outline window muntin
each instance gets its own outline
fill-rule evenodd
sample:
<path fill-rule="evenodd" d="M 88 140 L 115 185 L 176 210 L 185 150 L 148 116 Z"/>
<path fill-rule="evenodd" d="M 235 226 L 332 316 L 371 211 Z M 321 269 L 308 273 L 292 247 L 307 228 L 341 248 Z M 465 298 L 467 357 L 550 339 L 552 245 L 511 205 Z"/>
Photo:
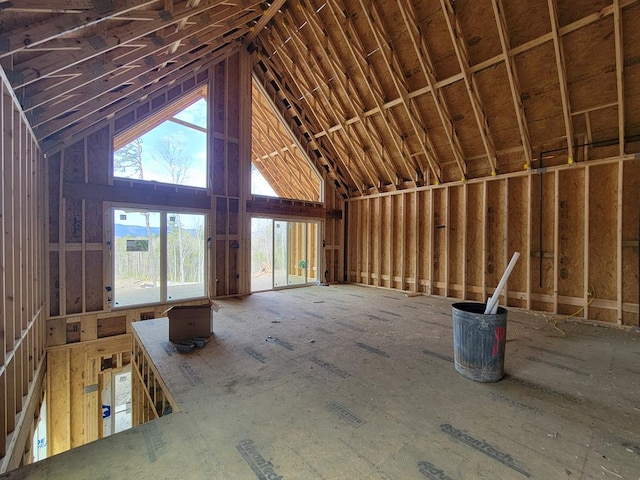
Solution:
<path fill-rule="evenodd" d="M 144 125 L 137 127 L 142 133 L 131 139 L 131 133 L 127 133 L 125 138 L 128 143 L 121 145 L 123 139 L 117 138 L 115 143 L 113 161 L 113 173 L 114 177 L 207 188 L 207 104 L 206 99 L 201 98 L 175 114 L 169 114 L 149 120 L 147 129 Z"/>

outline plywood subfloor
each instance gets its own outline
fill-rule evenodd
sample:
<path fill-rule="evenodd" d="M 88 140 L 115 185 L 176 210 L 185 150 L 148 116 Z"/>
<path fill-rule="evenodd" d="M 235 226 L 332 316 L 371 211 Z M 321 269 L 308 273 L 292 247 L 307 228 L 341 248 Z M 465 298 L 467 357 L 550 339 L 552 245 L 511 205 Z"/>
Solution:
<path fill-rule="evenodd" d="M 565 321 L 557 325 L 567 333 L 564 337 L 545 316 L 509 309 L 506 360 L 507 377 L 496 384 L 475 383 L 454 372 L 450 301 L 424 296 L 409 298 L 396 291 L 343 285 L 260 293 L 240 300 L 224 300 L 215 320 L 215 337 L 205 348 L 186 355 L 176 353 L 168 342 L 165 318 L 134 324 L 181 408 L 180 412 L 9 474 L 6 478 L 114 479 L 209 478 L 358 479 L 516 479 L 521 478 L 564 479 L 640 478 L 640 334 Z"/>

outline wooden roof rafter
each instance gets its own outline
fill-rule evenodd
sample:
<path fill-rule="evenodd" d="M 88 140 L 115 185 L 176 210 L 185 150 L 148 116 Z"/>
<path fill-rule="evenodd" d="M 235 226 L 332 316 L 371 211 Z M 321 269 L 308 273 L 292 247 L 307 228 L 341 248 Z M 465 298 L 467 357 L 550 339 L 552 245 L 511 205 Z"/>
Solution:
<path fill-rule="evenodd" d="M 197 8 L 188 7 L 186 2 L 181 2 L 181 9 L 172 14 L 163 11 L 157 12 L 152 12 L 155 17 L 153 21 L 133 21 L 127 24 L 110 29 L 104 37 L 94 35 L 89 37 L 75 39 L 81 47 L 78 51 L 62 56 L 39 56 L 21 63 L 16 66 L 7 73 L 12 80 L 12 88 L 17 89 L 59 73 L 63 73 L 80 64 L 84 64 L 84 69 L 93 68 L 100 71 L 100 65 L 118 60 L 118 52 L 114 53 L 112 59 L 91 64 L 86 62 L 104 55 L 113 50 L 120 50 L 130 45 L 141 43 L 148 46 L 153 45 L 169 48 L 168 42 L 177 42 L 182 37 L 188 36 L 195 28 L 182 35 L 177 32 L 167 35 L 162 33 L 167 27 L 177 24 L 183 20 L 193 19 L 195 23 L 201 25 L 200 31 L 206 28 L 214 29 L 217 24 L 232 21 L 234 15 L 252 12 L 256 17 L 260 15 L 254 9 L 261 1 L 254 0 L 247 9 L 239 10 L 233 7 L 225 7 L 219 12 L 211 12 L 217 5 L 212 6 L 210 2 Z M 141 55 L 136 60 L 144 60 L 146 55 Z M 170 37 L 169 41 L 165 40 L 166 36 Z M 238 23 L 242 23 L 243 19 L 239 19 Z M 151 37 L 145 41 L 144 37 Z"/>
<path fill-rule="evenodd" d="M 156 4 L 157 0 L 136 1 L 132 0 L 121 0 L 112 2 L 99 2 L 98 6 L 88 10 L 84 10 L 80 13 L 67 13 L 59 15 L 55 22 L 44 20 L 39 22 L 14 29 L 8 33 L 0 36 L 0 59 L 9 56 L 33 46 L 58 38 L 118 17 L 118 16 Z"/>
<path fill-rule="evenodd" d="M 446 135 L 460 173 L 461 177 L 466 176 L 467 167 L 463 151 L 457 133 L 453 124 L 452 116 L 449 112 L 441 87 L 437 86 L 437 80 L 430 52 L 423 36 L 419 30 L 415 8 L 410 0 L 398 0 L 398 5 L 423 75 L 427 84 L 425 93 L 430 93 L 443 129 Z M 437 183 L 442 182 L 440 166 L 437 160 L 432 168 Z M 418 97 L 407 95 L 412 100 Z"/>
<path fill-rule="evenodd" d="M 337 115 L 346 116 L 344 107 L 337 98 L 329 99 L 326 89 L 331 93 L 331 89 L 330 85 L 324 85 L 320 79 L 323 72 L 319 75 L 311 65 L 309 68 L 300 70 L 297 78 L 303 78 L 309 83 L 306 75 L 311 75 L 317 87 L 313 91 L 304 92 L 300 92 L 303 101 L 308 102 L 310 98 L 315 100 L 318 95 L 320 98 L 318 104 L 321 108 L 310 108 L 308 112 L 315 117 L 319 127 L 323 128 L 328 125 L 328 119 L 334 114 L 334 121 L 341 121 Z M 362 148 L 356 146 L 351 136 L 330 135 L 326 137 L 332 145 L 335 151 L 345 151 L 357 157 L 357 152 Z M 371 186 L 376 186 L 379 182 L 377 174 L 371 172 L 371 169 L 366 168 L 366 163 L 361 163 L 358 161 L 357 167 L 360 172 L 364 172 L 369 181 Z M 302 54 L 302 49 L 300 45 L 300 39 L 296 36 L 291 40 L 293 48 L 295 48 L 298 55 Z M 277 28 L 273 28 L 273 32 L 281 43 L 283 41 L 282 37 L 279 33 Z M 362 193 L 366 188 L 354 181 L 354 186 Z M 333 105 L 332 113 L 326 109 L 326 105 Z M 284 64 L 284 69 L 293 75 L 288 66 Z"/>
<path fill-rule="evenodd" d="M 314 185 L 310 178 L 301 176 L 301 168 L 296 168 L 297 159 L 295 154 L 291 153 L 291 149 L 298 149 L 295 145 L 290 145 L 291 140 L 287 138 L 286 133 L 282 131 L 273 111 L 258 98 L 253 100 L 254 112 L 253 133 L 260 140 L 260 144 L 269 147 L 263 149 L 265 155 L 278 166 L 283 166 L 291 178 L 297 177 L 295 186 L 290 187 L 291 191 L 297 191 L 297 195 L 293 196 L 289 193 L 285 193 L 281 196 L 319 201 L 319 198 L 312 198 L 311 193 L 319 196 L 320 176 L 316 173 L 316 184 Z M 299 162 L 305 162 L 298 167 L 308 167 L 308 161 L 299 157 Z M 288 189 L 283 188 L 284 192 Z"/>
<path fill-rule="evenodd" d="M 55 86 L 42 90 L 38 84 L 31 85 L 24 90 L 24 112 L 29 112 L 46 104 L 64 97 L 69 97 L 82 88 L 90 88 L 91 84 L 105 77 L 113 77 L 115 72 L 123 71 L 129 69 L 139 69 L 144 65 L 149 66 L 151 60 L 160 59 L 163 53 L 168 50 L 168 45 L 175 41 L 184 42 L 182 51 L 186 51 L 187 47 L 192 49 L 206 41 L 216 33 L 215 27 L 211 27 L 204 21 L 200 21 L 193 26 L 163 38 L 154 34 L 151 38 L 145 39 L 142 43 L 143 47 L 135 49 L 123 55 L 120 50 L 108 52 L 98 65 L 85 62 L 73 68 L 74 76 L 70 78 L 65 78 Z M 237 13 L 229 8 L 212 16 L 208 14 L 197 17 L 203 20 L 208 19 L 223 21 L 231 20 Z M 161 67 L 165 67 L 171 59 L 175 59 L 177 50 L 169 50 L 167 57 Z"/>
<path fill-rule="evenodd" d="M 190 87 L 186 89 L 185 93 L 191 92 L 195 89 L 199 89 L 206 85 L 206 80 L 203 76 L 209 67 L 220 59 L 216 57 L 203 61 L 192 62 L 189 69 L 178 69 L 169 75 L 165 75 L 158 80 L 143 86 L 140 90 L 136 90 L 141 96 L 132 98 L 125 98 L 120 102 L 112 103 L 102 107 L 98 113 L 94 113 L 95 121 L 91 116 L 86 123 L 81 121 L 73 123 L 61 130 L 43 139 L 43 150 L 48 151 L 53 150 L 72 143 L 79 137 L 87 134 L 100 128 L 104 121 L 110 121 L 117 118 L 121 113 L 135 111 L 137 106 L 157 97 L 166 95 L 167 91 L 176 87 L 186 85 Z M 131 127 L 126 127 L 115 131 L 116 136 Z"/>
<path fill-rule="evenodd" d="M 245 41 L 245 45 L 250 44 L 263 30 L 269 22 L 270 22 L 283 6 L 287 0 L 274 0 L 268 8 L 266 12 L 264 12 L 262 16 L 255 26 L 251 28 L 250 33 L 246 36 Z"/>
<path fill-rule="evenodd" d="M 382 17 L 375 2 L 371 2 L 371 13 L 375 19 L 375 23 L 369 18 L 367 18 L 370 27 L 374 34 L 379 50 L 385 58 L 385 62 L 392 80 L 396 89 L 396 93 L 403 99 L 402 104 L 410 123 L 414 133 L 418 139 L 420 147 L 430 169 L 436 183 L 441 183 L 441 176 L 439 168 L 434 167 L 437 163 L 434 152 L 434 148 L 428 132 L 414 98 L 409 98 L 410 89 L 408 85 L 405 77 L 402 73 L 402 68 L 398 59 L 390 45 L 389 36 L 382 21 Z M 421 176 L 425 176 L 425 169 L 421 167 Z M 360 0 L 361 7 L 365 7 L 363 0 Z"/>
<path fill-rule="evenodd" d="M 532 150 L 530 136 L 527 123 L 526 116 L 521 99 L 521 91 L 519 85 L 517 73 L 514 61 L 512 57 L 509 53 L 511 46 L 506 23 L 504 15 L 503 0 L 492 0 L 492 4 L 496 21 L 501 46 L 506 68 L 511 94 L 516 116 L 525 158 L 525 164 L 526 168 L 530 168 L 532 161 Z"/>
<path fill-rule="evenodd" d="M 323 85 L 316 85 L 317 77 L 314 69 L 315 65 L 315 61 L 312 57 L 311 50 L 307 50 L 307 68 L 300 68 L 299 63 L 288 57 L 283 55 L 277 54 L 271 56 L 270 60 L 282 70 L 297 80 L 292 84 L 290 81 L 291 90 L 298 98 L 301 106 L 304 103 L 309 104 L 310 108 L 308 116 L 313 119 L 319 124 L 329 124 L 330 115 L 321 102 L 318 102 L 318 97 L 323 91 Z M 266 35 L 271 45 L 275 45 L 282 44 L 288 33 L 281 33 L 279 27 L 274 25 Z M 338 115 L 344 114 L 342 106 L 338 103 L 334 103 L 333 106 Z M 299 55 L 301 51 L 297 43 L 291 45 Z M 311 102 L 317 103 L 312 105 Z"/>
<path fill-rule="evenodd" d="M 173 33 L 178 33 L 183 30 L 187 27 L 188 23 L 192 23 L 195 21 L 189 17 L 185 17 L 180 20 L 175 26 L 175 32 Z M 179 39 L 172 42 L 171 43 L 167 50 L 167 53 L 171 54 L 175 52 L 179 47 L 181 45 L 182 39 Z M 201 0 L 188 0 L 187 6 L 193 8 L 199 5 Z M 172 13 L 174 6 L 172 1 L 169 6 Z M 166 63 L 161 65 L 165 68 Z"/>
<path fill-rule="evenodd" d="M 121 90 L 133 85 L 145 83 L 147 77 L 156 79 L 162 77 L 165 70 L 170 70 L 172 68 L 157 70 L 154 61 L 142 63 L 136 68 L 128 70 L 123 74 L 104 81 L 98 80 L 75 91 L 74 96 L 50 108 L 41 110 L 37 109 L 30 115 L 31 124 L 37 128 L 43 126 L 45 135 L 49 135 L 56 129 L 62 128 L 67 121 L 69 112 L 79 112 L 86 117 L 88 112 L 97 110 L 97 105 L 102 104 L 105 100 L 114 101 L 113 96 L 117 100 Z M 166 60 L 171 60 L 179 58 L 183 63 L 199 59 L 205 52 L 199 51 L 193 52 L 193 45 L 187 45 L 182 47 Z M 233 35 L 224 39 L 220 38 L 208 42 L 203 50 L 210 54 L 227 45 L 233 45 L 232 41 L 242 35 L 243 31 L 238 31 Z M 104 93 L 95 98 L 96 94 L 107 91 L 111 93 Z M 84 107 L 80 112 L 79 107 Z"/>
<path fill-rule="evenodd" d="M 616 77 L 618 108 L 618 121 L 619 143 L 619 155 L 625 155 L 625 115 L 624 92 L 624 65 L 622 25 L 622 14 L 620 0 L 613 0 L 613 16 L 615 41 L 616 73 Z"/>
<path fill-rule="evenodd" d="M 478 92 L 478 88 L 473 73 L 468 71 L 472 63 L 468 52 L 466 46 L 460 23 L 450 0 L 440 0 L 443 12 L 456 56 L 461 70 L 469 98 L 491 170 L 492 175 L 495 175 L 497 171 L 497 156 L 495 146 Z M 466 174 L 461 180 L 466 180 Z"/>
<path fill-rule="evenodd" d="M 91 99 L 91 106 L 68 113 L 63 118 L 55 119 L 44 124 L 39 128 L 34 129 L 39 137 L 45 141 L 59 132 L 63 132 L 64 137 L 68 137 L 115 113 L 129 104 L 137 102 L 136 98 L 131 99 L 129 95 L 150 88 L 160 88 L 175 81 L 184 75 L 189 74 L 192 69 L 204 68 L 230 55 L 239 48 L 237 44 L 225 44 L 221 46 L 217 45 L 208 47 L 203 51 L 197 52 L 201 55 L 193 55 L 187 62 L 189 69 L 185 69 L 185 64 L 174 64 L 172 68 L 168 68 L 138 77 L 119 91 L 101 95 Z M 87 119 L 86 121 L 76 126 L 79 121 Z"/>
<path fill-rule="evenodd" d="M 323 120 L 320 116 L 330 117 L 331 113 L 327 111 L 325 105 L 329 104 L 336 108 L 333 110 L 344 111 L 343 105 L 339 102 L 335 102 L 328 101 L 321 82 L 318 86 L 319 79 L 316 73 L 308 63 L 305 69 L 298 69 L 298 78 L 303 75 L 308 83 L 310 80 L 306 77 L 310 76 L 318 87 L 314 89 L 314 92 L 296 92 L 300 101 L 308 102 L 310 97 L 316 100 L 316 95 L 322 97 L 318 103 L 322 107 L 320 112 L 315 108 L 311 108 L 307 111 L 310 116 L 313 117 L 319 128 L 322 128 Z M 337 152 L 342 151 L 357 151 L 351 139 L 347 136 L 345 144 L 342 137 L 335 136 L 327 137 L 333 150 Z M 282 65 L 283 71 L 287 72 L 291 75 L 291 67 L 287 65 L 286 58 L 279 55 L 273 55 L 272 60 L 279 61 Z M 292 38 L 291 42 L 297 53 L 301 54 L 302 50 L 298 46 L 300 39 L 296 36 L 287 38 Z M 366 188 L 351 178 L 351 186 L 361 192 Z M 272 32 L 277 35 L 281 42 L 284 41 L 276 29 Z M 292 19 L 284 12 L 285 17 L 292 24 Z M 349 175 L 351 175 L 351 168 L 345 168 Z M 315 142 L 317 137 L 310 132 Z M 376 185 L 377 181 L 375 181 L 370 185 Z M 317 131 L 318 127 L 312 130 Z M 366 175 L 370 175 L 368 171 Z"/>
<path fill-rule="evenodd" d="M 285 184 L 277 174 L 278 170 L 273 164 L 266 161 L 272 159 L 268 153 L 267 148 L 263 145 L 261 134 L 258 133 L 255 128 L 252 128 L 252 144 L 253 158 L 252 162 L 255 167 L 265 179 L 275 192 L 277 196 L 282 197 L 299 198 L 297 193 L 292 194 L 286 192 L 293 192 L 294 188 Z"/>
<path fill-rule="evenodd" d="M 566 67 L 561 37 L 559 33 L 560 28 L 559 23 L 556 0 L 548 0 L 548 6 L 551 23 L 552 35 L 561 98 L 564 122 L 566 133 L 566 139 L 569 163 L 574 162 L 574 129 L 572 119 L 567 80 Z"/>
<path fill-rule="evenodd" d="M 417 187 L 415 175 L 418 169 L 409 163 L 405 155 L 402 139 L 397 136 L 403 134 L 392 115 L 386 115 L 386 111 L 382 107 L 385 95 L 376 71 L 371 66 L 367 60 L 368 54 L 364 49 L 362 42 L 351 18 L 347 13 L 347 8 L 341 0 L 336 0 L 336 6 L 331 1 L 327 5 L 340 32 L 347 48 L 355 60 L 355 64 L 362 77 L 372 80 L 365 83 L 369 94 L 380 114 L 384 118 L 383 126 L 392 143 L 401 164 L 409 178 L 410 187 Z M 393 161 L 393 154 L 387 145 L 380 141 L 381 150 L 378 154 L 388 172 L 387 164 L 391 163 L 394 170 L 388 174 L 395 187 L 405 181 L 400 175 L 397 166 Z M 382 138 L 382 132 L 374 123 L 369 122 L 376 135 Z M 363 67 L 361 60 L 367 61 L 368 72 Z M 367 127 L 366 132 L 373 144 L 373 137 Z M 346 21 L 347 29 L 342 24 L 340 15 Z M 335 11 L 339 5 L 340 12 Z"/>
<path fill-rule="evenodd" d="M 260 131 L 263 127 L 259 126 L 252 136 L 254 142 L 258 142 L 255 149 L 261 151 L 254 156 L 254 163 L 261 173 L 269 182 L 279 197 L 293 198 L 314 201 L 320 201 L 319 194 L 319 180 L 317 185 L 310 185 L 300 170 L 296 169 L 295 156 L 290 150 L 277 146 L 277 140 L 282 140 L 278 137 L 275 138 L 268 136 L 268 132 Z"/>
<path fill-rule="evenodd" d="M 344 168 L 336 154 L 331 151 L 327 156 L 327 148 L 315 139 L 312 132 L 307 125 L 308 121 L 304 114 L 295 114 L 299 120 L 295 121 L 286 105 L 287 103 L 291 108 L 296 109 L 296 102 L 290 95 L 278 76 L 273 73 L 268 59 L 255 52 L 253 53 L 259 60 L 255 65 L 254 77 L 261 80 L 256 84 L 262 90 L 265 97 L 270 99 L 272 105 L 280 117 L 285 123 L 295 139 L 299 144 L 305 148 L 308 158 L 312 159 L 317 169 L 325 174 L 332 180 L 339 194 L 346 198 L 350 196 L 350 184 L 346 181 L 341 172 Z M 320 157 L 314 153 L 319 151 Z M 336 160 L 331 160 L 332 155 Z M 261 64 L 262 68 L 257 65 Z"/>
<path fill-rule="evenodd" d="M 332 76 L 324 76 L 328 74 L 320 65 L 318 61 L 315 61 L 316 68 L 309 68 L 299 73 L 303 76 L 310 75 L 317 86 L 312 93 L 311 97 L 315 99 L 316 95 L 320 97 L 319 104 L 323 105 L 322 109 L 325 116 L 330 119 L 332 113 L 336 122 L 340 122 L 340 116 L 346 117 L 346 108 L 340 99 L 334 94 L 333 89 L 328 82 L 323 82 L 323 78 L 336 79 Z M 330 135 L 326 137 L 336 152 L 341 151 L 346 153 L 349 159 L 355 157 L 358 170 L 365 173 L 364 178 L 368 179 L 370 185 L 360 185 L 358 181 L 352 183 L 360 192 L 367 191 L 370 187 L 379 188 L 380 176 L 366 163 L 364 154 L 361 146 L 356 144 L 355 139 L 348 135 Z M 293 36 L 289 36 L 291 45 L 298 55 L 302 55 L 305 43 L 296 32 Z M 318 119 L 318 127 L 323 128 L 322 120 L 317 118 L 317 110 L 312 108 L 310 113 Z M 283 13 L 291 26 L 295 22 L 288 12 Z M 309 96 L 300 91 L 302 100 L 308 101 Z M 326 104 L 333 107 L 330 111 L 325 108 Z M 291 35 L 291 29 L 286 34 Z M 354 131 L 355 136 L 359 134 Z M 288 67 L 284 67 L 286 72 Z M 278 38 L 283 41 L 282 37 Z"/>
<path fill-rule="evenodd" d="M 94 4 L 92 0 L 24 0 L 18 4 L 8 1 L 0 1 L 0 9 L 9 12 L 34 13 L 38 12 L 51 13 L 80 13 L 93 8 Z"/>
<path fill-rule="evenodd" d="M 347 137 L 348 141 L 354 143 L 353 153 L 358 160 L 358 164 L 368 170 L 367 151 L 372 152 L 378 167 L 383 169 L 387 177 L 386 182 L 376 171 L 374 187 L 381 191 L 388 185 L 393 190 L 398 189 L 395 180 L 396 173 L 390 169 L 381 152 L 382 145 L 375 146 L 378 142 L 372 135 L 367 127 L 368 123 L 361 113 L 363 105 L 358 105 L 353 94 L 350 94 L 350 85 L 342 78 L 347 70 L 346 66 L 341 61 L 337 50 L 330 37 L 324 33 L 321 27 L 319 27 L 317 18 L 309 15 L 305 9 L 301 9 L 306 22 L 314 28 L 309 28 L 317 45 L 324 45 L 324 56 L 333 57 L 333 61 L 328 62 L 331 68 L 330 72 L 322 72 L 324 78 L 335 78 L 342 89 L 348 106 L 363 128 L 364 133 L 359 132 L 355 126 L 350 129 L 354 136 L 349 135 L 349 131 L 343 130 Z M 330 2 L 325 6 L 332 12 Z M 352 125 L 345 122 L 341 120 L 342 125 Z M 367 176 L 371 180 L 372 172 Z M 323 39 L 318 32 L 323 32 Z M 356 139 L 360 145 L 355 145 Z"/>

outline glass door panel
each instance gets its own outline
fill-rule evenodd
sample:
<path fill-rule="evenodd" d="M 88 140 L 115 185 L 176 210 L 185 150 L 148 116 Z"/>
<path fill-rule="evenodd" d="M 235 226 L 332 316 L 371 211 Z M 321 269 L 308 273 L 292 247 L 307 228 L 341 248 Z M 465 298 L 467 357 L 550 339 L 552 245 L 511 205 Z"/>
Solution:
<path fill-rule="evenodd" d="M 306 283 L 307 272 L 306 235 L 307 224 L 303 222 L 289 222 L 288 225 L 288 277 L 288 285 L 300 285 Z"/>
<path fill-rule="evenodd" d="M 205 286 L 205 250 L 204 215 L 198 214 L 187 214 L 167 213 L 167 297 L 169 301 L 190 298 L 202 297 L 206 295 Z"/>
<path fill-rule="evenodd" d="M 319 231 L 317 223 L 307 223 L 307 283 L 317 283 L 321 278 L 318 271 L 318 237 L 319 239 L 318 231 Z"/>
<path fill-rule="evenodd" d="M 273 287 L 283 287 L 288 285 L 288 268 L 287 270 L 288 257 L 287 238 L 288 222 L 284 221 L 274 221 L 273 246 Z"/>
<path fill-rule="evenodd" d="M 315 283 L 319 280 L 318 263 L 319 222 L 291 222 L 268 219 L 252 218 L 251 263 L 251 290 L 256 291 Z"/>
<path fill-rule="evenodd" d="M 160 282 L 160 214 L 156 212 L 128 211 L 115 209 L 114 214 L 114 243 L 113 247 L 114 263 L 114 278 L 113 305 L 119 307 L 140 304 L 158 303 L 161 299 Z"/>
<path fill-rule="evenodd" d="M 252 218 L 251 225 L 251 292 L 269 290 L 273 288 L 273 220 L 260 218 Z"/>

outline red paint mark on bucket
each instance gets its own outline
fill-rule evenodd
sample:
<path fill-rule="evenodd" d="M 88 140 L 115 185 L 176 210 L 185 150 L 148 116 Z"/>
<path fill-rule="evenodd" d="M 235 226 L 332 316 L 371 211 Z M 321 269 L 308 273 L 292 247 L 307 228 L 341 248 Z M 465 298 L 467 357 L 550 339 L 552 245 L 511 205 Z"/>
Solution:
<path fill-rule="evenodd" d="M 506 334 L 506 328 L 504 327 L 496 327 L 495 334 L 495 340 L 492 352 L 492 357 L 495 358 L 498 354 L 501 343 L 505 340 Z"/>

